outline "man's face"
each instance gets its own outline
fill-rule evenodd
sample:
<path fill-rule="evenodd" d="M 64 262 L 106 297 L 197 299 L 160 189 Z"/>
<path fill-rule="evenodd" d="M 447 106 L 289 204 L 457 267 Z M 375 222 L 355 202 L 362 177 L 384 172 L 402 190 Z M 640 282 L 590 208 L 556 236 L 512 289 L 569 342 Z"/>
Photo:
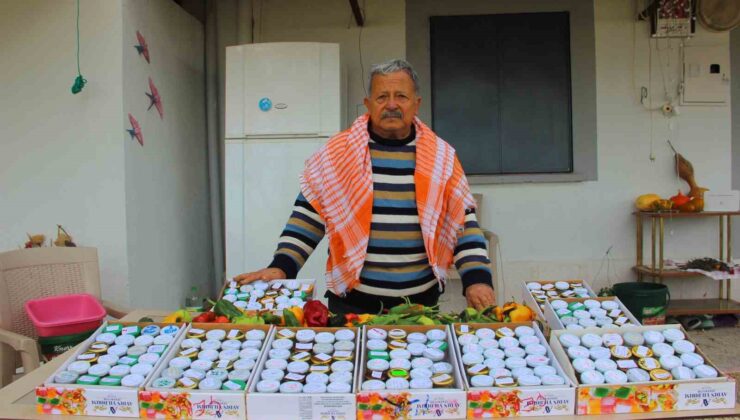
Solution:
<path fill-rule="evenodd" d="M 413 80 L 404 70 L 383 75 L 374 75 L 371 81 L 371 91 L 369 97 L 364 99 L 364 103 L 368 110 L 373 131 L 383 137 L 393 139 L 403 139 L 409 135 L 413 120 L 417 113 L 422 99 L 416 95 Z"/>

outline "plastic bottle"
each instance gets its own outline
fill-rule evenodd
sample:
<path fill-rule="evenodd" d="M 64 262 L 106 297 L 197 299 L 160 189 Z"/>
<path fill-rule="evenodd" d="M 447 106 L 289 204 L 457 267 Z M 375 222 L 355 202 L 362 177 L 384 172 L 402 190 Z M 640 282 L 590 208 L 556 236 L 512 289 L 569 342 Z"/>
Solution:
<path fill-rule="evenodd" d="M 202 297 L 198 293 L 198 286 L 192 286 L 190 295 L 186 298 L 185 305 L 185 309 L 190 312 L 203 312 L 203 301 Z"/>

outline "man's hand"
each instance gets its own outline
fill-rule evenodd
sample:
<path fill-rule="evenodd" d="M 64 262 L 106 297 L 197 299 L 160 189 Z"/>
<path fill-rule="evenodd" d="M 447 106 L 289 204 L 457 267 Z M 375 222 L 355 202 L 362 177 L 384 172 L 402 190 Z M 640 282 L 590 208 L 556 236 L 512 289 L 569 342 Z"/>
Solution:
<path fill-rule="evenodd" d="M 495 296 L 493 288 L 486 284 L 480 283 L 476 283 L 466 287 L 465 294 L 467 301 L 469 307 L 473 307 L 478 310 L 481 310 L 487 307 L 495 304 Z"/>
<path fill-rule="evenodd" d="M 257 280 L 263 280 L 268 281 L 278 279 L 286 279 L 286 273 L 282 270 L 278 268 L 266 268 L 264 269 L 249 273 L 244 273 L 236 276 L 234 279 L 238 284 L 242 285 L 250 283 Z"/>

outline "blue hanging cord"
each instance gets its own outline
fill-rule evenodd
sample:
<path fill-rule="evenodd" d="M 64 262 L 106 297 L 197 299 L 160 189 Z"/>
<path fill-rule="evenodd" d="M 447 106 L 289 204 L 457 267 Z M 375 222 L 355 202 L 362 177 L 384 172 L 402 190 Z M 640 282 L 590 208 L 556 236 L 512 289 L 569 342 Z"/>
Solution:
<path fill-rule="evenodd" d="M 78 75 L 75 79 L 71 91 L 74 95 L 75 94 L 79 93 L 84 87 L 87 81 L 81 74 L 80 67 L 80 57 L 79 59 L 80 51 L 80 33 L 79 26 L 80 4 L 78 0 L 76 2 L 77 11 L 76 16 L 76 36 L 77 50 L 76 54 Z"/>

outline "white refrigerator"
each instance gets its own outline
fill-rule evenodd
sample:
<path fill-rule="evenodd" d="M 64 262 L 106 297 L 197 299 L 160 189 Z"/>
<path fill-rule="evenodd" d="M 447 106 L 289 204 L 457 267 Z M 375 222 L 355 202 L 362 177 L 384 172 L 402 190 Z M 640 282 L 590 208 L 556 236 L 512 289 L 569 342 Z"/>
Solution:
<path fill-rule="evenodd" d="M 280 235 L 299 192 L 299 177 L 306 159 L 332 136 L 345 128 L 344 73 L 340 60 L 339 45 L 326 43 L 263 43 L 226 47 L 225 126 L 225 220 L 226 272 L 228 277 L 262 268 L 270 263 Z M 299 274 L 299 278 L 313 278 L 317 280 L 316 296 L 323 296 L 327 241 L 322 242 Z"/>

